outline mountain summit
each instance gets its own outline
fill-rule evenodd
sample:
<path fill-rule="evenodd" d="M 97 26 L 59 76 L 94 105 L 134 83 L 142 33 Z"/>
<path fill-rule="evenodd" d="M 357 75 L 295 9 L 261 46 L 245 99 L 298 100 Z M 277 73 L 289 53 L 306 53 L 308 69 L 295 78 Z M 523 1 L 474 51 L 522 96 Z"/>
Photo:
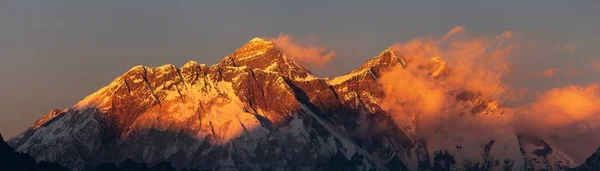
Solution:
<path fill-rule="evenodd" d="M 171 64 L 157 67 L 135 66 L 109 84 L 68 109 L 51 111 L 26 131 L 8 142 L 17 151 L 32 155 L 38 161 L 55 162 L 75 170 L 104 163 L 119 163 L 130 160 L 151 165 L 163 162 L 170 162 L 177 168 L 223 170 L 372 170 L 489 169 L 556 169 L 574 165 L 572 160 L 544 140 L 513 135 L 508 140 L 518 145 L 495 144 L 494 140 L 481 144 L 457 147 L 457 142 L 448 141 L 439 146 L 432 146 L 426 142 L 420 141 L 395 124 L 391 114 L 382 109 L 381 103 L 384 99 L 384 93 L 378 81 L 385 72 L 410 66 L 400 55 L 388 48 L 356 70 L 330 80 L 314 76 L 271 42 L 260 38 L 254 38 L 215 65 L 209 66 L 191 61 L 179 68 Z M 441 59 L 432 59 L 434 71 L 451 72 Z M 471 151 L 474 155 L 465 155 L 464 150 Z M 539 149 L 553 149 L 542 152 L 538 153 Z"/>
<path fill-rule="evenodd" d="M 270 72 L 277 72 L 289 77 L 306 78 L 315 78 L 307 69 L 299 65 L 290 57 L 280 49 L 272 42 L 261 38 L 252 38 L 249 42 L 238 49 L 230 55 L 226 57 L 216 65 L 223 67 L 227 66 L 234 67 L 247 67 L 255 69 L 259 69 Z"/>
<path fill-rule="evenodd" d="M 367 62 L 357 69 L 352 71 L 349 73 L 332 79 L 331 84 L 338 84 L 346 81 L 356 76 L 369 74 L 375 76 L 373 77 L 379 78 L 383 73 L 399 67 L 405 67 L 406 63 L 403 58 L 401 58 L 395 54 L 391 48 L 387 48 L 382 52 L 378 55 L 368 60 Z"/>

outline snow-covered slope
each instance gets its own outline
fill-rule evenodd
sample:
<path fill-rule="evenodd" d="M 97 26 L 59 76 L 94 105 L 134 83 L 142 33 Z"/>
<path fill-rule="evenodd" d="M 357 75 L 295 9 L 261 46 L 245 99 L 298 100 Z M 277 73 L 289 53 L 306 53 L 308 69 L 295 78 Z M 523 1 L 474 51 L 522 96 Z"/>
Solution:
<path fill-rule="evenodd" d="M 75 170 L 80 169 L 87 165 L 95 166 L 103 162 L 120 163 L 127 159 L 150 164 L 168 161 L 178 168 L 229 170 L 401 170 L 464 168 L 488 169 L 492 170 L 517 168 L 528 169 L 554 169 L 574 165 L 569 157 L 544 140 L 516 135 L 503 135 L 480 141 L 458 145 L 464 137 L 457 137 L 452 134 L 441 134 L 429 142 L 417 141 L 407 129 L 398 127 L 381 105 L 384 93 L 378 80 L 384 72 L 410 65 L 390 49 L 385 50 L 356 70 L 331 80 L 317 77 L 301 66 L 271 42 L 258 38 L 254 38 L 217 64 L 210 66 L 190 61 L 180 68 L 170 65 L 156 67 L 136 66 L 105 87 L 87 97 L 72 107 L 61 111 L 55 110 L 36 122 L 32 127 L 9 142 L 17 151 L 29 153 L 37 160 L 56 162 Z M 477 112 L 489 112 L 495 109 L 479 97 L 472 95 L 460 103 L 471 103 L 480 110 L 464 109 Z M 433 76 L 443 75 L 451 71 L 440 58 L 432 58 L 429 70 Z"/>

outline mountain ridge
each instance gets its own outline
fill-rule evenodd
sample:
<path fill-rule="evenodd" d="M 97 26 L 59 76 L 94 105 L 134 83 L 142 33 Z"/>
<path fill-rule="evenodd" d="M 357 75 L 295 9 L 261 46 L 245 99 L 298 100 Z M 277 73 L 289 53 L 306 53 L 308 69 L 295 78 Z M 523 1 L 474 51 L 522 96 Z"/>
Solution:
<path fill-rule="evenodd" d="M 483 169 L 520 167 L 526 169 L 549 169 L 573 166 L 572 161 L 558 150 L 538 155 L 534 153 L 537 148 L 553 148 L 543 140 L 526 141 L 515 135 L 509 140 L 519 144 L 508 148 L 493 148 L 495 140 L 482 150 L 479 146 L 465 147 L 488 155 L 485 159 L 473 158 L 458 160 L 462 148 L 433 148 L 409 135 L 408 131 L 396 125 L 388 112 L 384 110 L 380 104 L 385 95 L 378 80 L 387 71 L 404 68 L 410 64 L 389 47 L 357 69 L 333 79 L 321 78 L 312 75 L 309 70 L 299 65 L 273 43 L 259 38 L 254 38 L 216 64 L 209 66 L 191 61 L 179 68 L 171 64 L 156 67 L 136 66 L 115 79 L 111 83 L 85 98 L 72 107 L 61 111 L 54 110 L 35 123 L 32 127 L 8 142 L 18 151 L 31 154 L 38 161 L 49 160 L 77 170 L 89 165 L 98 165 L 103 162 L 120 163 L 127 159 L 150 164 L 170 161 L 177 168 L 227 170 L 289 169 L 294 168 L 314 169 L 341 166 L 357 170 L 407 170 L 445 168 L 462 168 Z M 496 108 L 474 93 L 456 94 L 459 103 L 473 103 L 471 111 L 473 115 L 492 111 Z M 442 77 L 452 72 L 439 56 L 420 68 L 433 77 Z"/>

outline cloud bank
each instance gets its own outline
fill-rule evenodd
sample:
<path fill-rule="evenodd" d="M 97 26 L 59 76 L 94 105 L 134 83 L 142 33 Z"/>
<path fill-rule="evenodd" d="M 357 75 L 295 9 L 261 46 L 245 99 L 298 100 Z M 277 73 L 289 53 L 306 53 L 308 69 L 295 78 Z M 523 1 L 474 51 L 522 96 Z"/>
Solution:
<path fill-rule="evenodd" d="M 495 35 L 472 35 L 462 26 L 457 26 L 441 37 L 419 37 L 392 46 L 393 50 L 404 58 L 408 64 L 406 68 L 398 68 L 383 75 L 379 82 L 383 87 L 385 95 L 382 106 L 390 112 L 396 124 L 417 139 L 431 144 L 444 139 L 438 136 L 444 136 L 467 140 L 471 143 L 480 144 L 493 139 L 509 138 L 515 135 L 526 135 L 556 140 L 560 146 L 562 141 L 572 139 L 574 135 L 596 135 L 600 127 L 600 89 L 598 84 L 584 85 L 570 85 L 550 89 L 539 94 L 534 102 L 522 104 L 515 107 L 502 107 L 503 102 L 524 96 L 527 91 L 506 84 L 503 80 L 513 71 L 512 54 L 523 43 L 519 37 L 523 34 L 508 31 Z M 571 156 L 588 156 L 600 145 L 600 136 L 590 136 L 576 147 L 565 147 Z M 554 77 L 560 69 L 549 68 L 540 74 L 545 77 Z M 567 68 L 566 77 L 578 74 L 577 70 Z M 562 46 L 569 51 L 575 51 L 574 45 Z"/>

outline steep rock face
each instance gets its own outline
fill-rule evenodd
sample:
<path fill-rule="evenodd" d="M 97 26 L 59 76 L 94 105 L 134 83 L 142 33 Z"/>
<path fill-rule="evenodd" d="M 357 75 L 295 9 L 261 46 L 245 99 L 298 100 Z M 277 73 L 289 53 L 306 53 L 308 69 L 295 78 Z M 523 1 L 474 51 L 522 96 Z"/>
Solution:
<path fill-rule="evenodd" d="M 388 48 L 359 68 L 347 74 L 330 80 L 313 76 L 308 70 L 296 63 L 272 43 L 256 37 L 215 65 L 209 66 L 190 61 L 180 68 L 170 65 L 155 67 L 135 66 L 111 83 L 68 109 L 61 111 L 55 110 L 36 122 L 32 127 L 9 142 L 17 151 L 30 153 L 36 160 L 56 162 L 75 170 L 104 163 L 117 164 L 129 159 L 151 165 L 168 161 L 177 168 L 229 170 L 263 170 L 267 169 L 308 170 L 330 169 L 361 170 L 474 169 L 550 169 L 572 165 L 568 157 L 545 141 L 538 139 L 525 139 L 512 134 L 501 140 L 492 139 L 483 143 L 457 145 L 458 139 L 444 135 L 437 136 L 441 143 L 434 143 L 421 141 L 412 136 L 410 130 L 398 127 L 391 115 L 380 106 L 386 95 L 378 82 L 383 74 L 394 69 L 401 69 L 411 64 Z M 491 114 L 496 108 L 495 103 L 471 92 L 456 92 L 456 102 L 467 104 L 470 108 L 465 109 L 474 115 Z M 441 58 L 432 58 L 428 64 L 418 67 L 440 79 L 453 73 Z M 539 148 L 553 148 L 540 152 Z M 474 155 L 465 157 L 467 153 Z"/>

